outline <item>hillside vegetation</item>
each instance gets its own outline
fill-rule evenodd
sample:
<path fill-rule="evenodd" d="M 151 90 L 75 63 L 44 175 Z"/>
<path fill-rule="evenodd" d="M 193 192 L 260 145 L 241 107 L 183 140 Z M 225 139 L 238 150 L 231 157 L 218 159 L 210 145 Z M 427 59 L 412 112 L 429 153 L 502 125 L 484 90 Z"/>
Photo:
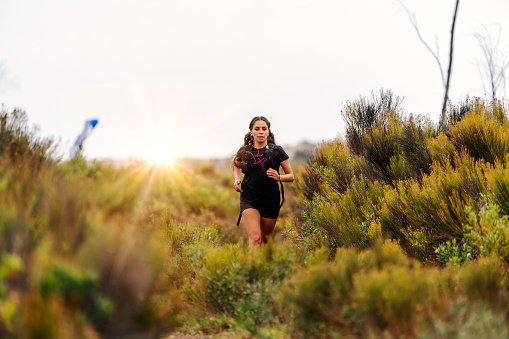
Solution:
<path fill-rule="evenodd" d="M 162 338 L 174 332 L 215 334 L 243 338 L 508 338 L 509 190 L 509 110 L 506 102 L 471 99 L 450 108 L 440 128 L 427 117 L 404 114 L 400 98 L 386 90 L 372 95 L 347 102 L 341 113 L 348 127 L 344 137 L 320 143 L 305 166 L 296 167 L 297 182 L 286 186 L 287 199 L 278 222 L 275 242 L 250 252 L 243 229 L 234 226 L 238 215 L 238 194 L 232 188 L 232 173 L 206 163 L 191 167 L 176 163 L 171 167 L 135 163 L 119 168 L 97 161 L 90 162 L 80 157 L 65 162 L 58 159 L 58 145 L 50 138 L 41 138 L 28 125 L 24 111 L 0 111 L 0 338 L 119 338 L 137 333 L 144 337 Z"/>

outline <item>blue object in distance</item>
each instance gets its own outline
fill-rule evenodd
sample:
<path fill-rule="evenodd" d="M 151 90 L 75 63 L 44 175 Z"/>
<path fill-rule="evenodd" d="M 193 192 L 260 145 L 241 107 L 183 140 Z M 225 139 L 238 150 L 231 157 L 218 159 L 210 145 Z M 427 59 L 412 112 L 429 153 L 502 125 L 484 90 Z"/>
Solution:
<path fill-rule="evenodd" d="M 83 143 L 85 140 L 90 134 L 96 125 L 97 125 L 98 121 L 97 119 L 94 119 L 90 120 L 86 120 L 84 128 L 82 132 L 77 138 L 73 146 L 71 147 L 70 152 L 70 158 L 73 159 L 78 155 L 83 146 Z"/>

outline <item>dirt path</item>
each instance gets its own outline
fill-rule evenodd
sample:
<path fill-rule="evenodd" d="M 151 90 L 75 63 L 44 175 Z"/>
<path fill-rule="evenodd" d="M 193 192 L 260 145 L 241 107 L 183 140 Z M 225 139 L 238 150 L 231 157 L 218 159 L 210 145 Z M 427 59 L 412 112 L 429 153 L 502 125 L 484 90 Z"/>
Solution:
<path fill-rule="evenodd" d="M 188 334 L 178 333 L 176 334 L 171 334 L 160 339 L 213 339 L 228 338 L 232 338 L 231 336 L 223 334 L 207 335 L 194 335 Z"/>
<path fill-rule="evenodd" d="M 115 336 L 109 336 L 104 339 L 215 339 L 230 338 L 234 338 L 230 335 L 226 334 L 213 334 L 209 335 L 201 334 L 172 333 L 166 335 L 158 336 L 151 335 L 147 333 L 134 333 L 130 334 Z"/>

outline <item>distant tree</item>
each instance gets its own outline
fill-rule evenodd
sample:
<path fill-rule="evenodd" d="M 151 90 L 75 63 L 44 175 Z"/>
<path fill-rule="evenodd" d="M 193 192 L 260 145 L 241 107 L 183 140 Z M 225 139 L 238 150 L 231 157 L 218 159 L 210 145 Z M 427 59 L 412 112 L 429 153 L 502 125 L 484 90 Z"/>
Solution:
<path fill-rule="evenodd" d="M 505 59 L 503 52 L 499 48 L 501 33 L 501 24 L 495 24 L 497 28 L 497 34 L 491 34 L 489 29 L 483 24 L 484 31 L 482 34 L 478 33 L 474 34 L 482 51 L 485 58 L 485 63 L 481 65 L 478 65 L 483 84 L 484 91 L 491 91 L 492 99 L 496 99 L 498 90 L 502 86 L 503 93 L 505 93 L 505 75 L 506 71 L 509 66 L 509 59 Z M 486 85 L 486 80 L 489 84 Z"/>
<path fill-rule="evenodd" d="M 420 40 L 436 60 L 440 70 L 443 84 L 444 86 L 444 96 L 439 126 L 440 130 L 442 127 L 442 123 L 446 110 L 449 97 L 448 96 L 448 91 L 449 91 L 453 57 L 453 47 L 455 26 L 459 4 L 459 0 L 456 0 L 456 2 L 451 29 L 450 45 L 449 56 L 449 63 L 446 76 L 444 75 L 444 71 L 441 63 L 439 57 L 439 50 L 438 46 L 437 39 L 435 39 L 436 43 L 436 51 L 430 48 L 430 47 L 421 35 L 418 27 L 416 18 L 414 14 L 410 12 L 408 8 L 400 1 L 398 1 L 399 3 L 409 16 L 410 22 L 414 28 Z"/>

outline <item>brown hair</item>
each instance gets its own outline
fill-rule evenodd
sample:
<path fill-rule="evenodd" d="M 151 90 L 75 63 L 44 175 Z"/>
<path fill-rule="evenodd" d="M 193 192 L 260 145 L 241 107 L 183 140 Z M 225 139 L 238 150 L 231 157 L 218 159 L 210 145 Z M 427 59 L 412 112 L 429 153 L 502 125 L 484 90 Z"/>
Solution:
<path fill-rule="evenodd" d="M 256 121 L 263 121 L 266 123 L 269 130 L 269 133 L 267 141 L 269 143 L 275 144 L 275 138 L 274 134 L 270 131 L 270 123 L 268 119 L 262 116 L 257 116 L 252 119 L 249 125 L 249 129 L 251 132 Z M 250 133 L 249 131 L 244 137 L 244 146 L 253 145 L 254 143 Z"/>

